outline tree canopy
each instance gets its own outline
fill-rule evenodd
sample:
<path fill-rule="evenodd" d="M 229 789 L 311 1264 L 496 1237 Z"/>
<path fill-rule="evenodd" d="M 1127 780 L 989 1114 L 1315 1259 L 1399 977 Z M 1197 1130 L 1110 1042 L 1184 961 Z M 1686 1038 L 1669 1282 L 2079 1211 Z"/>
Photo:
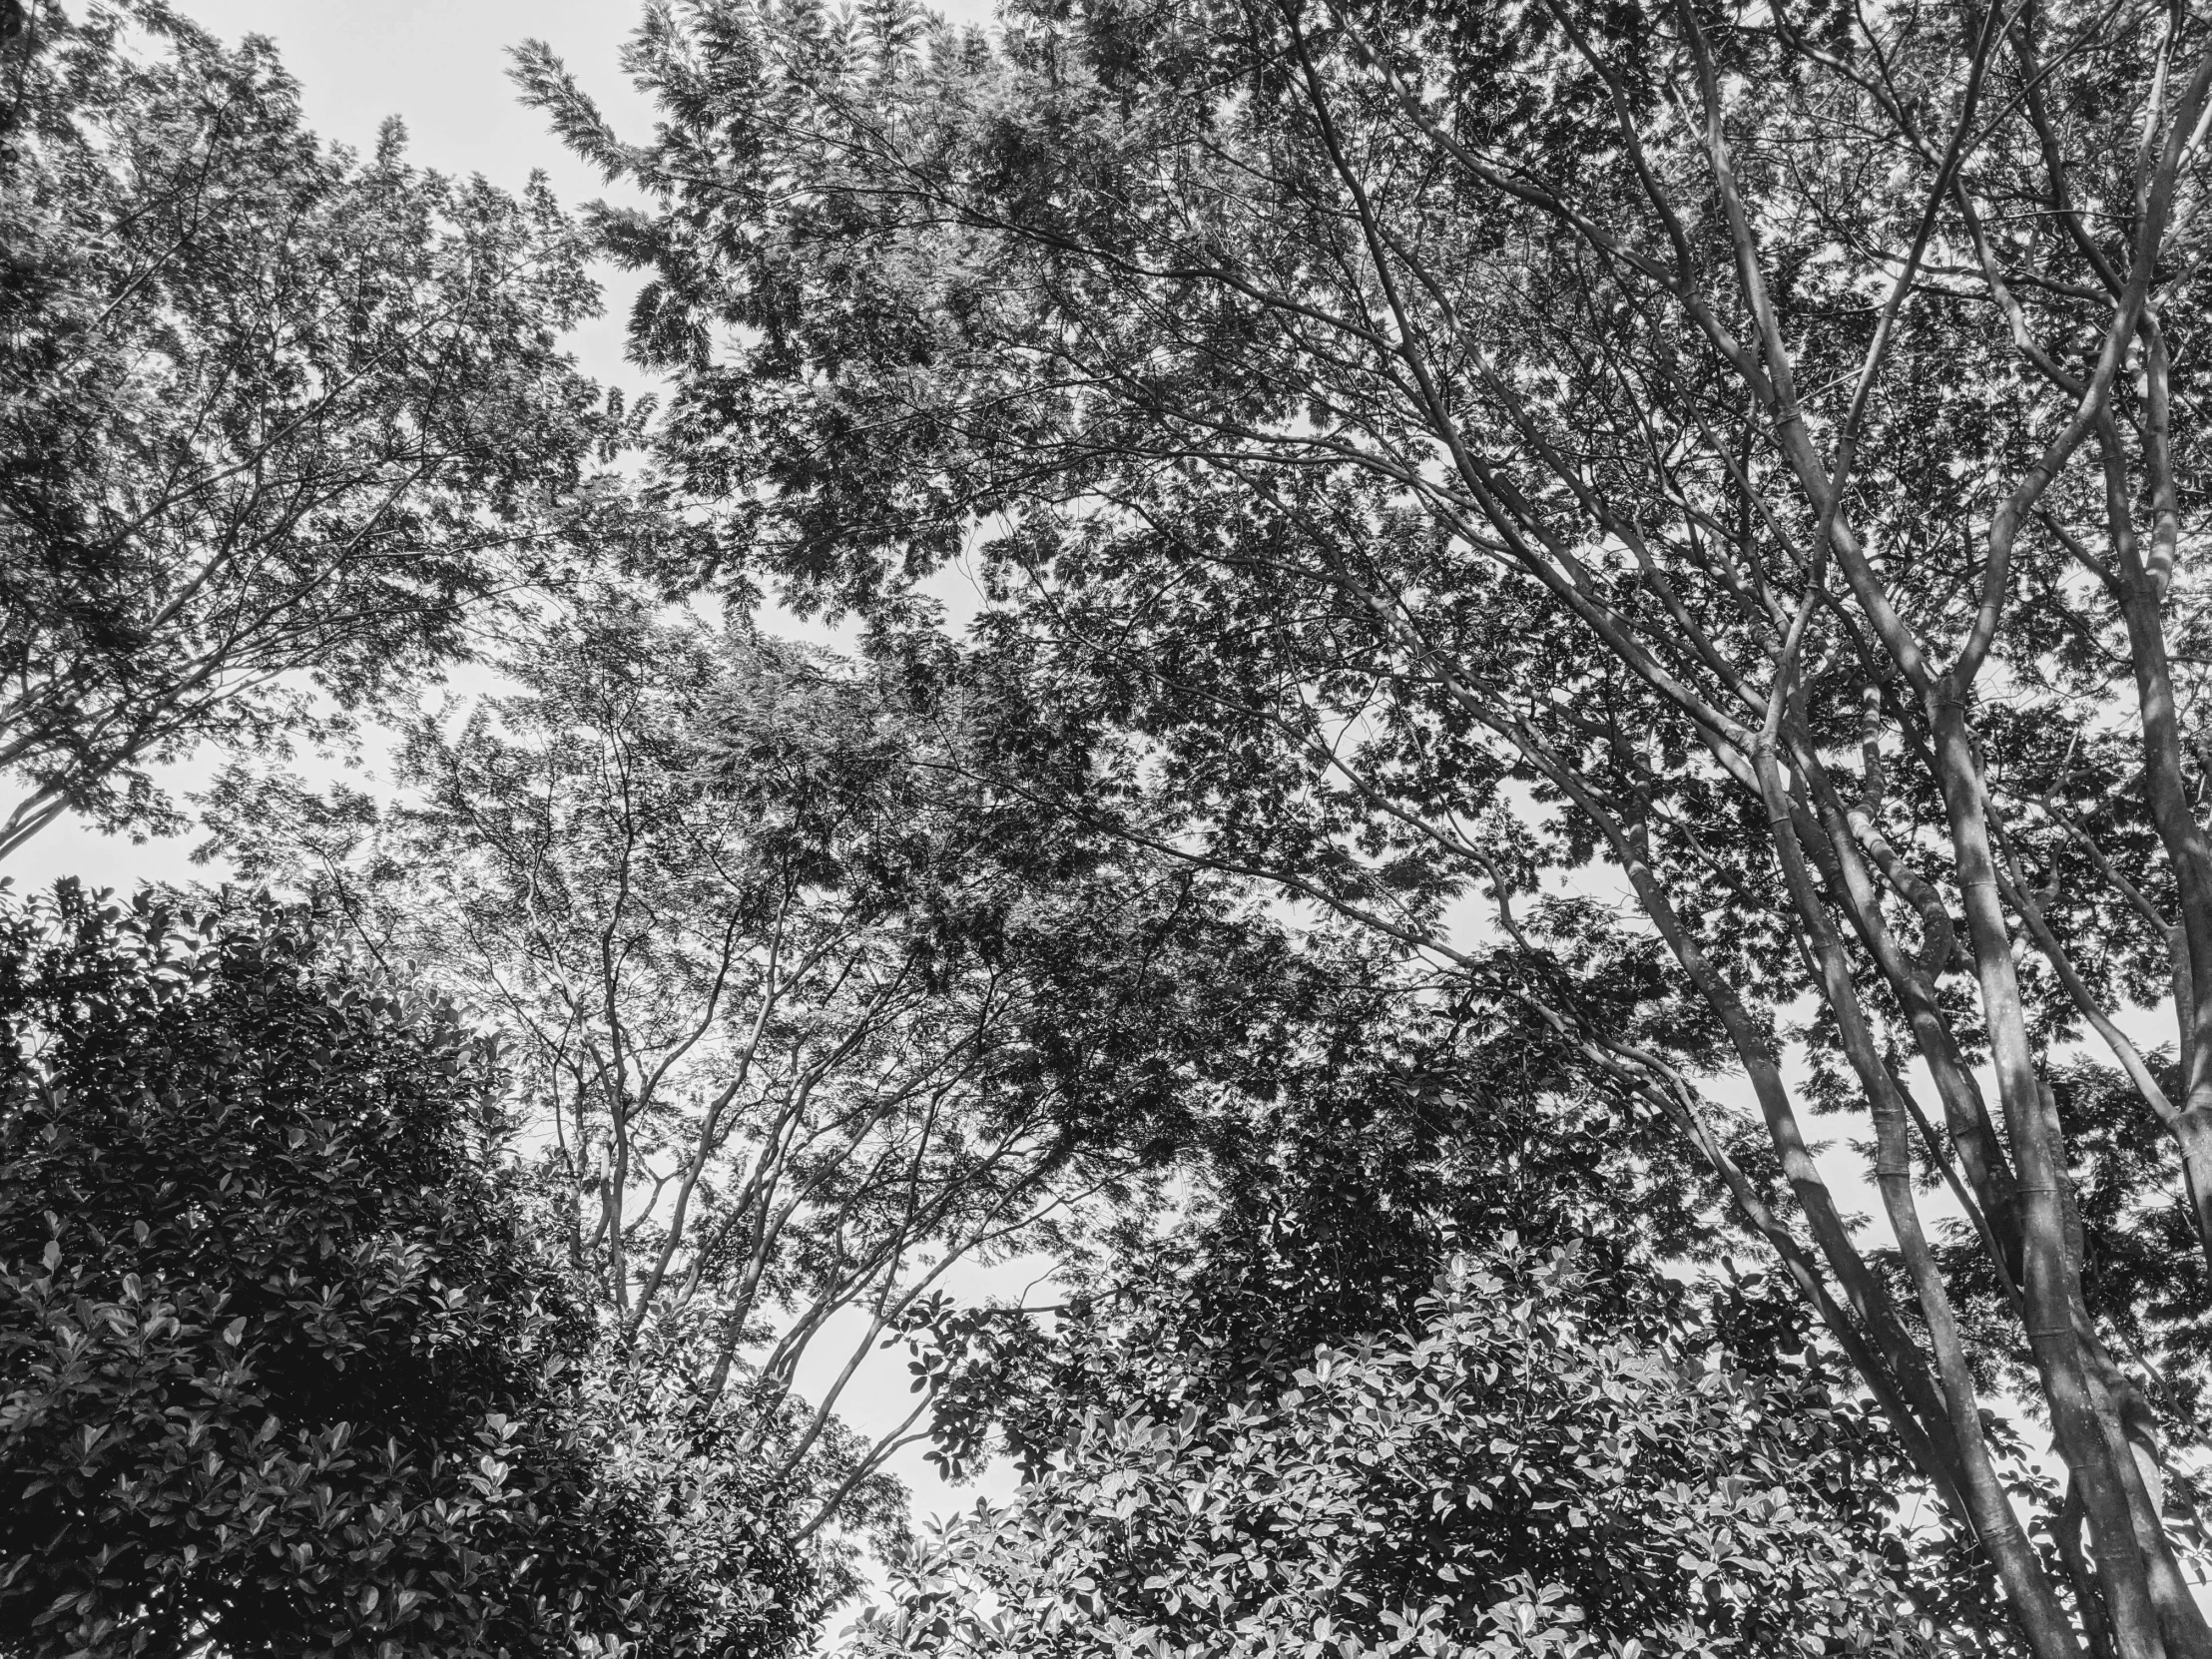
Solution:
<path fill-rule="evenodd" d="M 2212 18 L 2151 0 L 1004 0 L 989 27 L 955 28 L 904 0 L 654 0 L 620 64 L 656 106 L 651 134 L 619 135 L 547 45 L 517 49 L 520 92 L 627 200 L 579 211 L 414 168 L 394 125 L 365 158 L 318 142 L 266 41 L 228 50 L 158 0 L 0 5 L 0 768 L 16 785 L 0 856 L 67 812 L 134 832 L 181 824 L 150 768 L 212 753 L 211 849 L 279 894 L 6 901 L 0 930 L 0 1449 L 25 1488 L 0 1579 L 9 1651 L 796 1652 L 857 1587 L 863 1538 L 899 1575 L 847 1645 L 872 1654 L 2024 1652 L 2038 1659 L 2212 1659 L 2203 1504 L 2212 1467 L 2212 886 L 2198 366 L 2212 124 Z M 607 257 L 641 276 L 629 347 L 666 395 L 627 407 L 562 354 Z M 1009 1456 L 1017 1492 L 912 1546 L 890 1457 L 922 1439 L 951 1474 Z M 1025 1258 L 1044 1276 L 1016 1306 L 954 1296 L 960 1266 Z M 295 771 L 293 749 L 370 728 L 375 779 Z M 903 1343 L 912 1396 L 863 1436 L 846 1407 Z M 843 633 L 836 653 L 772 637 L 766 590 Z M 958 566 L 982 602 L 957 638 L 937 601 Z"/>
<path fill-rule="evenodd" d="M 1677 1212 L 1664 1150 L 1419 1005 L 1337 1009 L 1314 1025 L 1341 1039 L 1277 1070 L 1273 1098 L 1224 1100 L 1191 1161 L 1194 1188 L 1166 1226 L 1062 1272 L 1069 1294 L 1050 1333 L 982 1327 L 929 1359 L 944 1378 L 935 1418 L 941 1456 L 971 1458 L 992 1433 L 1027 1475 L 1010 1501 L 957 1517 L 893 1558 L 893 1595 L 843 1637 L 851 1652 L 1715 1652 L 1871 1641 L 1874 1651 L 2010 1651 L 1986 1566 L 1925 1506 L 1879 1419 L 1785 1282 L 1728 1268 L 1686 1277 L 1659 1270 L 1714 1245 L 1718 1217 Z"/>
<path fill-rule="evenodd" d="M 575 148 L 649 198 L 594 220 L 605 247 L 650 273 L 633 348 L 676 380 L 659 453 L 775 569 L 836 603 L 879 609 L 963 548 L 996 585 L 977 651 L 1021 666 L 1151 790 L 1152 832 L 1211 866 L 1261 874 L 1457 966 L 1500 1020 L 1556 1044 L 1696 1147 L 1872 1389 L 1919 1474 L 1988 1555 L 2031 1652 L 2212 1653 L 2188 1579 L 2208 1217 L 2197 1152 L 2212 1103 L 2212 911 L 2197 715 L 2193 371 L 2211 42 L 2189 8 L 1641 5 L 1101 4 L 1009 6 L 993 39 L 886 4 L 843 20 L 805 4 L 650 12 L 631 65 L 665 118 L 650 143 L 623 144 L 550 53 L 525 56 L 523 80 Z M 1886 1239 L 1863 1240 L 1813 1154 L 1813 1111 L 1850 1112 L 1870 1143 Z M 2010 1488 L 1982 1421 L 2007 1386 L 2046 1418 L 2066 1479 L 2046 1495 Z M 1766 1128 L 1766 1171 L 1736 1154 L 1705 1096 L 1716 1075 L 1740 1077 Z M 1643 943 L 1668 963 L 1627 1005 L 1596 970 Z M 1630 900 L 1630 915 L 1561 901 L 1596 887 Z"/>
<path fill-rule="evenodd" d="M 503 694 L 407 726 L 387 803 L 238 771 L 210 802 L 219 841 L 242 874 L 294 886 L 389 962 L 409 964 L 504 1034 L 514 1108 L 544 1152 L 529 1162 L 553 1235 L 619 1343 L 666 1342 L 688 1355 L 698 1395 L 752 1418 L 752 1455 L 818 1492 L 814 1525 L 856 1512 L 882 1457 L 925 1433 L 929 1394 L 874 1444 L 850 1441 L 832 1415 L 853 1373 L 882 1341 L 922 1329 L 943 1305 L 942 1282 L 960 1264 L 1065 1248 L 1112 1202 L 1137 1203 L 1211 1090 L 1239 1087 L 1298 1017 L 1311 982 L 1285 938 L 1221 883 L 1038 812 L 1022 794 L 973 781 L 995 722 L 956 699 L 917 702 L 926 666 L 841 665 L 734 626 L 656 618 L 632 596 L 609 590 L 533 635 Z M 828 1378 L 808 1395 L 797 1380 L 812 1356 Z"/>
<path fill-rule="evenodd" d="M 1046 1467 L 1006 1507 L 958 1519 L 902 1561 L 900 1592 L 889 1613 L 864 1620 L 846 1639 L 853 1654 L 1471 1654 L 1586 1655 L 1971 1651 L 1974 1621 L 1945 1617 L 1941 1630 L 1913 1606 L 1892 1524 L 1889 1439 L 1808 1357 L 1767 1355 L 1760 1371 L 1737 1370 L 1695 1318 L 1645 1344 L 1615 1325 L 1619 1295 L 1594 1294 L 1570 1260 L 1541 1261 L 1507 1234 L 1497 1256 L 1448 1264 L 1406 1334 L 1312 1350 L 1290 1374 L 1223 1400 L 1208 1383 L 1213 1346 L 1179 1338 L 1158 1304 L 1076 1338 L 1079 1360 L 1111 1379 L 1101 1399 L 1063 1423 Z"/>
<path fill-rule="evenodd" d="M 18 790 L 0 827 L 0 857 L 68 810 L 115 830 L 177 824 L 145 767 L 190 756 L 204 740 L 251 751 L 316 729 L 481 644 L 484 606 L 595 559 L 661 560 L 680 536 L 671 519 L 637 511 L 599 464 L 635 424 L 563 355 L 559 338 L 599 305 L 585 245 L 539 180 L 518 195 L 412 167 L 396 120 L 365 159 L 321 143 L 302 121 L 296 89 L 264 39 L 229 50 L 159 0 L 136 0 L 75 15 L 43 3 L 25 42 L 10 47 L 0 138 L 0 769 Z"/>

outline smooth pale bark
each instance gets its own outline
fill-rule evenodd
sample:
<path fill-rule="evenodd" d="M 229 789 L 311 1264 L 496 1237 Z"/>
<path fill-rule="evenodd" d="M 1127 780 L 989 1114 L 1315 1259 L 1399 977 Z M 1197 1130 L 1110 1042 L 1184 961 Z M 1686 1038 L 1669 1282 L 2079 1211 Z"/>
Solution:
<path fill-rule="evenodd" d="M 1991 1558 L 2018 1620 L 2038 1653 L 2072 1654 L 2078 1651 L 2067 1619 L 2010 1504 L 1983 1437 L 1979 1407 L 1953 1307 L 1926 1238 L 1915 1198 L 1908 1117 L 1901 1088 L 1881 1057 L 1852 982 L 1849 966 L 1796 838 L 1790 801 L 1772 743 L 1763 744 L 1756 761 L 1776 850 L 1825 999 L 1837 1017 L 1841 1043 L 1871 1103 L 1877 1134 L 1876 1183 L 1926 1322 L 1949 1416 L 1964 1495 L 1976 1536 Z"/>
<path fill-rule="evenodd" d="M 2212 1027 L 2212 841 L 2190 805 L 2182 773 L 2180 723 L 2167 648 L 2161 602 L 2170 564 L 2145 568 L 2135 534 L 2126 464 L 2115 425 L 2107 415 L 2098 431 L 2105 481 L 2105 504 L 2119 608 L 2126 624 L 2138 706 L 2144 791 L 2176 884 L 2177 984 L 2177 1025 L 2181 1040 L 2182 1099 L 2168 1127 L 2180 1147 L 2200 1244 L 2212 1264 L 2212 1043 L 2201 1039 Z M 2171 488 L 2170 466 L 2163 466 L 2161 494 Z"/>
<path fill-rule="evenodd" d="M 2061 1457 L 2083 1498 L 2094 1555 L 2116 1646 L 2123 1659 L 2159 1659 L 2165 1652 L 2143 1558 L 2134 1546 L 2133 1518 L 2112 1450 L 2090 1394 L 2073 1309 L 2080 1290 L 2065 1244 L 2058 1170 L 2042 1123 L 2041 1080 L 2034 1065 L 2006 927 L 1997 901 L 1995 869 L 1981 798 L 1981 780 L 1960 701 L 1945 678 L 1931 698 L 1931 714 L 1955 861 L 2008 1137 L 2018 1169 L 2026 1327 Z"/>

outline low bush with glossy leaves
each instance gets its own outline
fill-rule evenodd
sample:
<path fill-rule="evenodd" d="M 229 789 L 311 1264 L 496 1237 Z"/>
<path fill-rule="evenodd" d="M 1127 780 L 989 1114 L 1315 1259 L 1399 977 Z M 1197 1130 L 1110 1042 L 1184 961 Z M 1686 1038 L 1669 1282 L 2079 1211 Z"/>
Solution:
<path fill-rule="evenodd" d="M 1663 1341 L 1623 1339 L 1602 1316 L 1611 1299 L 1564 1260 L 1541 1260 L 1507 1243 L 1499 1253 L 1453 1262 L 1408 1332 L 1317 1351 L 1290 1379 L 1222 1406 L 1202 1366 L 1193 1401 L 1178 1408 L 1175 1382 L 1188 1358 L 1169 1346 L 1136 1358 L 1151 1382 L 1140 1406 L 1087 1414 L 1064 1451 L 1008 1505 L 953 1522 L 901 1564 L 896 1596 L 848 1633 L 850 1655 L 1077 1659 L 1174 1654 L 1226 1659 L 1355 1659 L 1365 1654 L 1600 1656 L 1938 1652 L 1935 1630 L 1913 1607 L 1888 1509 L 1888 1454 L 1877 1427 L 1811 1353 L 1752 1375 L 1693 1327 Z M 1127 1352 L 1099 1360 L 1124 1372 Z"/>
<path fill-rule="evenodd" d="M 535 1253 L 472 1124 L 489 1104 L 487 1061 L 440 1005 L 344 970 L 291 915 L 266 908 L 196 918 L 91 899 L 66 882 L 53 902 L 0 904 L 0 1459 L 12 1500 L 0 1513 L 0 1649 L 15 1654 L 403 1655 L 702 1650 L 711 1588 L 734 1564 L 671 1559 L 653 1485 L 696 1475 L 678 1456 L 645 1478 L 608 1460 L 579 1365 L 593 1339 Z M 800 1562 L 748 1561 L 754 1576 L 805 1578 Z"/>

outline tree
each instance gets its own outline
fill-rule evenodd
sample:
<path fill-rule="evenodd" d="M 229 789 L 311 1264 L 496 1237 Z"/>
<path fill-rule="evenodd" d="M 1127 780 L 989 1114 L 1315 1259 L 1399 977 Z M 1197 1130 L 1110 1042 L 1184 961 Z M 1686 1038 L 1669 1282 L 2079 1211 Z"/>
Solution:
<path fill-rule="evenodd" d="M 1786 1284 L 1725 1265 L 1693 1279 L 1679 1269 L 1727 1247 L 1727 1235 L 1663 1137 L 1591 1095 L 1572 1071 L 1546 1077 L 1548 1058 L 1375 972 L 1353 937 L 1292 1052 L 1269 1059 L 1269 1087 L 1225 1095 L 1199 1124 L 1181 1203 L 1056 1276 L 1065 1291 L 1055 1330 L 978 1322 L 921 1358 L 937 1379 L 936 1455 L 964 1466 L 998 1440 L 1020 1465 L 1024 1483 L 1007 1509 L 955 1524 L 897 1558 L 898 1594 L 864 1619 L 858 1644 L 1043 1653 L 1159 1641 L 1180 1652 L 1306 1647 L 1324 1618 L 1331 1648 L 1428 1641 L 1639 1642 L 1673 1652 L 1736 1638 L 1774 1646 L 1760 1620 L 1787 1605 L 1812 1630 L 1820 1594 L 1777 1587 L 1858 1560 L 1875 1627 L 1911 1645 L 1916 1623 L 1949 1651 L 2010 1651 L 1992 1577 L 1923 1504 L 1880 1426 Z M 1683 1597 L 1680 1506 L 1717 1473 L 1739 1479 L 1767 1458 L 1806 1500 L 1761 1542 L 1760 1559 L 1779 1575 L 1744 1609 L 1742 1591 Z M 1682 1411 L 1651 1366 L 1730 1388 L 1731 1427 Z M 1617 1407 L 1634 1427 L 1632 1460 L 1607 1466 L 1595 1419 Z M 1516 1476 L 1479 1475 L 1465 1464 L 1506 1450 L 1486 1428 L 1505 1420 Z M 1586 1401 L 1580 1391 L 1618 1367 L 1645 1380 Z M 1515 1353 L 1504 1378 L 1484 1371 L 1502 1350 Z M 1458 1506 L 1471 1482 L 1491 1501 Z"/>
<path fill-rule="evenodd" d="M 644 1653 L 781 1652 L 807 1624 L 818 1564 L 782 1537 L 788 1519 L 743 1462 L 666 1446 L 667 1423 L 646 1423 L 651 1372 L 641 1365 L 624 1390 L 580 1389 L 592 1332 L 524 1231 L 512 1188 L 487 1167 L 485 1135 L 496 1084 L 484 1044 L 460 1031 L 441 1002 L 348 971 L 295 916 L 265 908 L 191 917 L 145 899 L 128 908 L 64 883 L 53 902 L 10 901 L 0 917 L 0 1446 L 13 1497 L 0 1528 L 0 1643 L 22 1655 L 528 1651 L 621 1638 Z M 713 1535 L 688 1522 L 687 1495 L 702 1485 L 723 1500 Z M 663 1445 L 656 1464 L 635 1453 L 640 1433 Z"/>
<path fill-rule="evenodd" d="M 1178 1325 L 1173 1295 L 1073 1337 L 1076 1362 L 1110 1378 L 1104 1399 L 1066 1420 L 1046 1468 L 1002 1509 L 980 1508 L 901 1561 L 895 1601 L 848 1633 L 849 1653 L 971 1655 L 1439 1653 L 1585 1655 L 1971 1651 L 1963 1630 L 1938 1628 L 1912 1609 L 1891 1522 L 1887 1438 L 1807 1350 L 1740 1371 L 1693 1313 L 1644 1341 L 1609 1322 L 1619 1289 L 1599 1290 L 1570 1260 L 1524 1251 L 1508 1233 L 1497 1251 L 1441 1271 L 1412 1330 L 1310 1351 L 1294 1371 L 1222 1400 L 1209 1371 L 1231 1332 L 1200 1343 Z"/>
<path fill-rule="evenodd" d="M 2200 1162 L 2212 1101 L 2212 843 L 2202 823 L 2193 359 L 2212 48 L 2190 7 L 1425 4 L 1015 5 L 996 49 L 878 7 L 846 28 L 811 6 L 650 13 L 635 62 L 670 123 L 651 146 L 623 147 L 542 51 L 522 71 L 569 141 L 657 199 L 653 212 L 598 215 L 605 245 L 656 274 L 632 337 L 679 381 L 661 447 L 703 489 L 741 502 L 758 562 L 868 604 L 975 536 L 1009 612 L 997 631 L 1100 724 L 1136 730 L 1197 856 L 1277 878 L 1461 965 L 1507 1018 L 1546 1028 L 1699 1149 L 1873 1391 L 1916 1469 L 1986 1552 L 2033 1654 L 2212 1654 L 2185 1572 L 2212 1205 Z M 1617 882 L 1674 967 L 1641 1041 L 1575 984 L 1602 919 L 1549 937 L 1514 909 L 1569 882 Z M 2046 1417 L 2067 1479 L 2023 1524 L 1982 1426 L 2000 1373 Z M 1863 1246 L 1810 1152 L 1809 1106 L 1853 1112 L 1867 1132 L 1891 1251 Z M 1697 1079 L 1724 1067 L 1746 1080 L 1783 1179 L 1765 1183 L 1713 1134 Z M 1455 930 L 1446 900 L 1486 893 L 1495 921 Z M 1946 1231 L 1923 1213 L 1931 1183 L 1960 1219 Z"/>
<path fill-rule="evenodd" d="M 312 798 L 289 781 L 236 776 L 212 801 L 210 819 L 239 869 L 297 886 L 389 960 L 412 962 L 506 1033 L 516 1106 L 545 1149 L 536 1174 L 555 1231 L 617 1349 L 657 1343 L 681 1360 L 696 1399 L 742 1416 L 744 1453 L 806 1497 L 796 1537 L 892 1515 L 880 1464 L 925 1431 L 926 1392 L 903 1422 L 864 1442 L 839 1425 L 837 1404 L 870 1352 L 946 1313 L 941 1286 L 956 1264 L 1055 1248 L 1078 1232 L 1099 1198 L 1141 1191 L 1179 1140 L 1188 1102 L 1289 1015 L 1280 942 L 1212 883 L 1086 836 L 962 779 L 959 707 L 916 704 L 896 663 L 858 673 L 732 625 L 719 629 L 609 589 L 544 628 L 510 664 L 512 692 L 411 723 L 396 761 L 400 801 L 384 813 L 357 792 Z M 801 1365 L 831 1348 L 819 1387 L 801 1388 Z"/>
<path fill-rule="evenodd" d="M 0 142 L 0 769 L 21 787 L 0 828 L 0 857 L 70 809 L 112 829 L 168 826 L 176 816 L 144 770 L 209 742 L 251 751 L 318 730 L 468 651 L 486 604 L 592 558 L 656 560 L 679 537 L 594 467 L 631 427 L 557 348 L 557 337 L 598 305 L 584 247 L 539 180 L 518 197 L 411 168 L 395 121 L 366 160 L 321 145 L 301 124 L 296 92 L 265 39 L 229 51 L 157 0 L 130 0 L 76 17 L 49 3 L 9 57 Z"/>
<path fill-rule="evenodd" d="M 1569 1253 L 1590 1284 L 1641 1292 L 1591 1301 L 1611 1330 L 1659 1336 L 1667 1315 L 1656 1263 L 1716 1263 L 1730 1244 L 1719 1210 L 1677 1143 L 1589 1088 L 1569 1053 L 1493 1033 L 1449 983 L 1409 981 L 1395 958 L 1356 932 L 1324 930 L 1304 941 L 1297 962 L 1310 983 L 1293 1029 L 1198 1104 L 1180 1141 L 1176 1194 L 1156 1208 L 1127 1207 L 1107 1234 L 1063 1260 L 1053 1278 L 1073 1341 L 1025 1311 L 979 1309 L 931 1328 L 917 1363 L 933 1386 L 932 1455 L 956 1475 L 970 1473 L 1002 1451 L 1030 1478 L 1040 1474 L 1086 1412 L 1118 1415 L 1147 1394 L 1145 1360 L 1110 1359 L 1132 1324 L 1131 1354 L 1172 1354 L 1181 1406 L 1219 1407 L 1255 1389 L 1282 1388 L 1317 1348 L 1347 1348 L 1410 1329 L 1460 1244 L 1512 1233 L 1533 1257 Z M 1730 1337 L 1747 1364 L 1803 1335 L 1750 1325 Z"/>

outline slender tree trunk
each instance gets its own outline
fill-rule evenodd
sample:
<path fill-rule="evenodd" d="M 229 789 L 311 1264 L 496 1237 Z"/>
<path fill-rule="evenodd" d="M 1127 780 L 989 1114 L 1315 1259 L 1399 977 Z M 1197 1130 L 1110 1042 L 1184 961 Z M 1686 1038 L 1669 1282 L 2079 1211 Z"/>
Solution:
<path fill-rule="evenodd" d="M 2124 1487 L 2090 1390 L 2073 1311 L 2079 1292 L 2065 1245 L 2060 1181 L 2042 1124 L 2041 1083 L 2032 1058 L 2006 927 L 1999 907 L 1979 772 L 1960 699 L 1946 675 L 1929 701 L 1953 851 L 2007 1131 L 2019 1172 L 2026 1327 L 2061 1456 L 2083 1497 L 2093 1554 L 2119 1659 L 2168 1659 Z"/>

